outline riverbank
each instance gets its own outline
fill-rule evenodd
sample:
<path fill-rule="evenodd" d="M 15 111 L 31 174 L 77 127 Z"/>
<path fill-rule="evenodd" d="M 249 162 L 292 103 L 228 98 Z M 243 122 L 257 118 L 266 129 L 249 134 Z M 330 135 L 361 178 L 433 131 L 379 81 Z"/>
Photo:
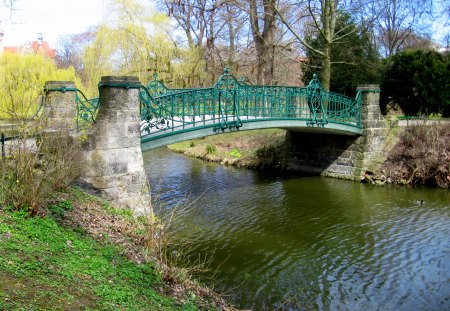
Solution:
<path fill-rule="evenodd" d="M 433 123 L 428 125 L 424 124 L 415 124 L 400 128 L 397 134 L 397 141 L 393 148 L 386 155 L 386 159 L 374 173 L 369 172 L 366 176 L 371 182 L 380 184 L 389 183 L 405 185 L 424 185 L 446 189 L 450 189 L 450 121 Z"/>
<path fill-rule="evenodd" d="M 213 162 L 218 162 L 225 165 L 229 165 L 254 169 L 281 169 L 281 159 L 284 143 L 286 131 L 279 129 L 269 129 L 267 130 L 258 130 L 239 132 L 235 132 L 222 135 L 210 136 L 204 138 L 173 144 L 168 146 L 169 150 L 189 156 Z"/>
<path fill-rule="evenodd" d="M 385 159 L 375 172 L 368 172 L 361 180 L 375 184 L 424 185 L 446 189 L 450 188 L 450 122 L 442 122 L 429 125 L 415 124 L 399 127 L 392 133 L 390 139 L 396 141 L 393 147 L 386 151 L 380 156 Z M 283 150 L 285 131 L 276 129 L 230 133 L 225 135 L 211 136 L 200 139 L 179 143 L 168 146 L 170 150 L 189 156 L 233 166 L 259 169 L 282 169 L 281 165 Z"/>
<path fill-rule="evenodd" d="M 58 308 L 65 309 L 95 309 L 112 310 L 116 309 L 149 310 L 194 310 L 201 309 L 232 310 L 214 291 L 196 284 L 181 274 L 168 276 L 156 262 L 148 248 L 148 234 L 145 222 L 135 219 L 130 211 L 112 208 L 107 202 L 87 194 L 76 187 L 65 193 L 61 193 L 50 202 L 47 208 L 39 210 L 35 217 L 29 217 L 28 213 L 11 211 L 6 208 L 0 208 L 0 285 L 0 309 L 9 310 L 25 309 L 29 310 Z"/>

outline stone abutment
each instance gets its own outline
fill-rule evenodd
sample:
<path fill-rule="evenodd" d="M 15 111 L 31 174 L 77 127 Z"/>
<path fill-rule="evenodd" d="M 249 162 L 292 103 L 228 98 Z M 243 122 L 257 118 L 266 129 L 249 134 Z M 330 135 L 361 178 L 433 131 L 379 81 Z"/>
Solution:
<path fill-rule="evenodd" d="M 341 178 L 355 180 L 359 180 L 366 170 L 374 170 L 382 161 L 382 156 L 385 143 L 389 130 L 389 122 L 386 121 L 381 112 L 379 106 L 379 94 L 380 90 L 377 85 L 362 85 L 357 90 L 361 92 L 362 100 L 362 117 L 363 135 L 359 136 L 351 136 L 302 132 L 288 131 L 286 135 L 285 154 L 283 164 L 284 169 L 303 173 Z"/>

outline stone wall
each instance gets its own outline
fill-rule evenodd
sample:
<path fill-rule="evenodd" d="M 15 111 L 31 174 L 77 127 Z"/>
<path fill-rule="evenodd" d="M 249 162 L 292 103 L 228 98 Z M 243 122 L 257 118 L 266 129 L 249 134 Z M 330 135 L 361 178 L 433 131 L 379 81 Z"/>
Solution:
<path fill-rule="evenodd" d="M 286 137 L 286 147 L 283 166 L 284 169 L 305 173 L 349 179 L 356 180 L 360 178 L 366 170 L 374 170 L 383 160 L 384 149 L 387 148 L 387 139 L 390 128 L 389 124 L 382 115 L 379 106 L 379 87 L 371 84 L 357 88 L 362 94 L 362 112 L 363 136 L 352 136 L 325 134 L 310 133 L 306 132 L 287 132 Z"/>

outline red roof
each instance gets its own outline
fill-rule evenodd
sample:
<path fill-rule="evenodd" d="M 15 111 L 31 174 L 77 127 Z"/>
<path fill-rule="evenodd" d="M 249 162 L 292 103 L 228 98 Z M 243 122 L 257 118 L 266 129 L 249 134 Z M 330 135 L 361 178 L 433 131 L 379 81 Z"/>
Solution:
<path fill-rule="evenodd" d="M 33 41 L 30 46 L 32 51 L 27 51 L 25 46 L 24 45 L 20 46 L 5 46 L 4 48 L 4 52 L 7 52 L 15 54 L 23 54 L 28 52 L 32 52 L 35 54 L 41 53 L 45 56 L 51 59 L 55 58 L 56 53 L 55 49 L 51 49 L 47 41 L 41 41 L 40 43 L 37 41 Z"/>

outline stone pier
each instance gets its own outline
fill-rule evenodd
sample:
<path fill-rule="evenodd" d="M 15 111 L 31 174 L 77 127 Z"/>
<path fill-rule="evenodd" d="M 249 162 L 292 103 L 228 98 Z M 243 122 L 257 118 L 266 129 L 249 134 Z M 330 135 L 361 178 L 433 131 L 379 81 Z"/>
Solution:
<path fill-rule="evenodd" d="M 67 130 L 72 131 L 76 130 L 77 107 L 75 102 L 76 94 L 75 95 L 76 89 L 73 81 L 47 81 L 44 88 L 45 92 L 44 121 L 46 129 L 53 130 Z"/>
<path fill-rule="evenodd" d="M 85 167 L 82 179 L 94 188 L 99 190 L 107 199 L 111 200 L 119 207 L 130 208 L 137 214 L 141 215 L 152 210 L 147 179 L 144 166 L 140 144 L 140 125 L 139 90 L 140 83 L 136 77 L 120 76 L 106 76 L 101 78 L 100 87 L 100 103 L 96 120 L 88 134 Z"/>
<path fill-rule="evenodd" d="M 362 116 L 363 136 L 352 136 L 303 132 L 288 131 L 286 137 L 285 154 L 283 164 L 284 169 L 310 174 L 327 176 L 347 179 L 358 180 L 366 170 L 374 170 L 377 164 L 377 159 L 383 150 L 389 128 L 388 123 L 381 113 L 379 106 L 379 94 L 380 90 L 377 85 L 364 85 L 357 88 L 362 97 Z"/>

